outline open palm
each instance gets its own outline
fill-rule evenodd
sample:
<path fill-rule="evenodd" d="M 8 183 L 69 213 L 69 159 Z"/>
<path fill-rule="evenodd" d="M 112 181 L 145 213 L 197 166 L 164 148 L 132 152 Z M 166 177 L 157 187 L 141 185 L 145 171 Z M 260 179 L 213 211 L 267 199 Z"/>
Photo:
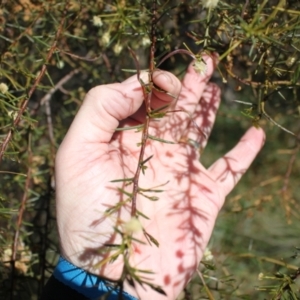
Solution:
<path fill-rule="evenodd" d="M 135 243 L 130 255 L 130 264 L 140 269 L 154 272 L 147 276 L 152 283 L 161 286 L 168 296 L 166 297 L 157 293 L 146 286 L 133 288 L 125 283 L 125 290 L 141 299 L 175 299 L 190 279 L 198 265 L 208 242 L 218 213 L 226 197 L 249 166 L 263 144 L 264 135 L 261 129 L 250 128 L 234 149 L 217 161 L 207 170 L 199 163 L 200 153 L 205 146 L 212 127 L 220 100 L 220 91 L 216 86 L 208 82 L 214 66 L 213 58 L 206 57 L 207 69 L 205 74 L 198 74 L 191 65 L 181 82 L 170 73 L 159 71 L 154 72 L 154 82 L 160 89 L 153 91 L 152 108 L 158 108 L 169 104 L 168 112 L 164 118 L 152 121 L 150 125 L 150 135 L 172 142 L 169 144 L 149 139 L 146 148 L 145 158 L 152 156 L 146 165 L 145 174 L 141 174 L 139 185 L 147 196 L 159 196 L 159 201 L 151 201 L 140 194 L 137 199 L 137 209 L 149 218 L 139 218 L 143 228 L 158 241 L 159 247 L 149 243 L 141 231 L 135 233 L 135 237 L 146 243 Z M 130 220 L 130 203 L 125 204 L 115 213 L 109 216 L 104 211 L 127 199 L 118 187 L 131 193 L 132 187 L 121 182 L 112 183 L 113 180 L 133 177 L 137 167 L 140 148 L 141 133 L 134 130 L 114 132 L 118 126 L 134 126 L 142 123 L 145 117 L 142 87 L 135 75 L 124 82 L 96 87 L 89 92 L 58 152 L 56 164 L 57 208 L 58 225 L 63 256 L 74 264 L 91 272 L 115 280 L 119 278 L 123 267 L 123 257 L 95 268 L 109 253 L 101 251 L 104 245 L 120 244 L 120 235 L 116 234 L 113 228 L 122 221 L 126 223 Z M 157 194 L 147 191 L 151 189 L 164 190 Z"/>

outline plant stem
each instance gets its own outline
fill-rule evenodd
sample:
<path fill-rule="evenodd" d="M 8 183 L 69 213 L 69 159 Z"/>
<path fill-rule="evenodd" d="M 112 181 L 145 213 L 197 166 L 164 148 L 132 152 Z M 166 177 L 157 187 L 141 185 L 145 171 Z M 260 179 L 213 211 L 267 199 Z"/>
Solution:
<path fill-rule="evenodd" d="M 153 74 L 155 67 L 155 59 L 156 39 L 157 11 L 157 0 L 153 0 L 152 5 L 151 33 L 150 31 L 151 39 L 149 65 L 148 82 L 146 85 L 142 85 L 145 102 L 146 110 L 146 117 L 142 134 L 141 143 L 141 148 L 136 171 L 134 176 L 133 183 L 132 199 L 131 216 L 135 217 L 137 212 L 136 205 L 136 201 L 139 187 L 138 186 L 140 174 L 143 165 L 144 157 L 146 146 L 147 141 L 149 137 L 149 130 L 151 111 L 151 100 L 154 86 L 153 81 Z"/>
<path fill-rule="evenodd" d="M 64 25 L 66 17 L 62 17 L 62 18 L 57 31 L 52 45 L 48 53 L 44 63 L 40 71 L 26 97 L 24 98 L 20 108 L 16 117 L 13 123 L 13 127 L 15 127 L 19 124 L 20 120 L 26 109 L 29 101 L 44 75 L 46 71 L 48 62 L 49 62 L 56 49 L 57 42 L 62 32 Z M 12 127 L 8 132 L 1 145 L 0 150 L 0 164 L 1 162 L 4 154 L 9 143 L 12 138 L 14 129 Z M 67 12 L 67 7 L 66 10 Z"/>

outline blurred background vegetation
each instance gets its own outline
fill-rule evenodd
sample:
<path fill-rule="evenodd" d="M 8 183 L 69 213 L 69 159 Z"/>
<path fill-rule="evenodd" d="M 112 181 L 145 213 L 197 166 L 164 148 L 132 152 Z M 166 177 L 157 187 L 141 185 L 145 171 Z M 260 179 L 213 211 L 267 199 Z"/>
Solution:
<path fill-rule="evenodd" d="M 173 50 L 187 47 L 195 54 L 203 51 L 220 53 L 220 63 L 212 79 L 221 86 L 223 100 L 210 141 L 201 158 L 204 165 L 208 166 L 232 147 L 247 128 L 253 124 L 264 128 L 267 135 L 266 144 L 249 171 L 228 198 L 219 218 L 206 255 L 200 267 L 202 275 L 196 274 L 194 279 L 182 294 L 180 299 L 300 299 L 299 285 L 300 227 L 300 187 L 298 183 L 300 121 L 299 97 L 300 1 L 275 0 L 265 1 L 240 0 L 232 1 L 193 0 L 189 1 L 160 1 L 158 13 L 156 62 Z M 0 8 L 0 299 L 37 299 L 58 258 L 59 251 L 55 221 L 54 193 L 55 183 L 53 178 L 55 153 L 82 101 L 86 92 L 95 85 L 122 81 L 136 70 L 134 59 L 130 59 L 129 46 L 137 57 L 142 70 L 148 68 L 152 1 L 118 0 L 114 1 L 62 0 L 1 0 Z M 181 75 L 191 59 L 187 56 L 173 55 L 159 67 Z"/>

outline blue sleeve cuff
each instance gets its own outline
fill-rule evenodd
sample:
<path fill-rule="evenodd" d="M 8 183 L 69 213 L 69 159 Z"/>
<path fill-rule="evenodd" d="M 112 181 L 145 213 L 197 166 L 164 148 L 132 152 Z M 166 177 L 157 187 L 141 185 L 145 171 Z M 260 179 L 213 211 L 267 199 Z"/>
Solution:
<path fill-rule="evenodd" d="M 107 295 L 105 299 L 110 300 L 119 300 L 119 291 L 113 285 L 106 281 L 77 267 L 68 261 L 61 257 L 55 269 L 53 274 L 56 279 L 90 299 L 99 299 L 100 296 Z M 127 293 L 123 291 L 121 299 L 126 300 L 136 300 L 138 299 Z"/>

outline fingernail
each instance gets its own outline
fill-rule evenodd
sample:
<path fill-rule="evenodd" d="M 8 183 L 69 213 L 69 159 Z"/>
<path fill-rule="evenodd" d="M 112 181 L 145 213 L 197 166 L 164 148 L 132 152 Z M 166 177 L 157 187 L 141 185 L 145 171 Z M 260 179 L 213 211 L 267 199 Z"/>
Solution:
<path fill-rule="evenodd" d="M 168 83 L 173 84 L 173 82 L 172 78 L 168 73 L 164 72 L 160 71 L 162 72 L 160 72 L 156 75 L 155 73 L 154 76 L 155 81 L 159 80 L 160 81 L 164 81 Z"/>

